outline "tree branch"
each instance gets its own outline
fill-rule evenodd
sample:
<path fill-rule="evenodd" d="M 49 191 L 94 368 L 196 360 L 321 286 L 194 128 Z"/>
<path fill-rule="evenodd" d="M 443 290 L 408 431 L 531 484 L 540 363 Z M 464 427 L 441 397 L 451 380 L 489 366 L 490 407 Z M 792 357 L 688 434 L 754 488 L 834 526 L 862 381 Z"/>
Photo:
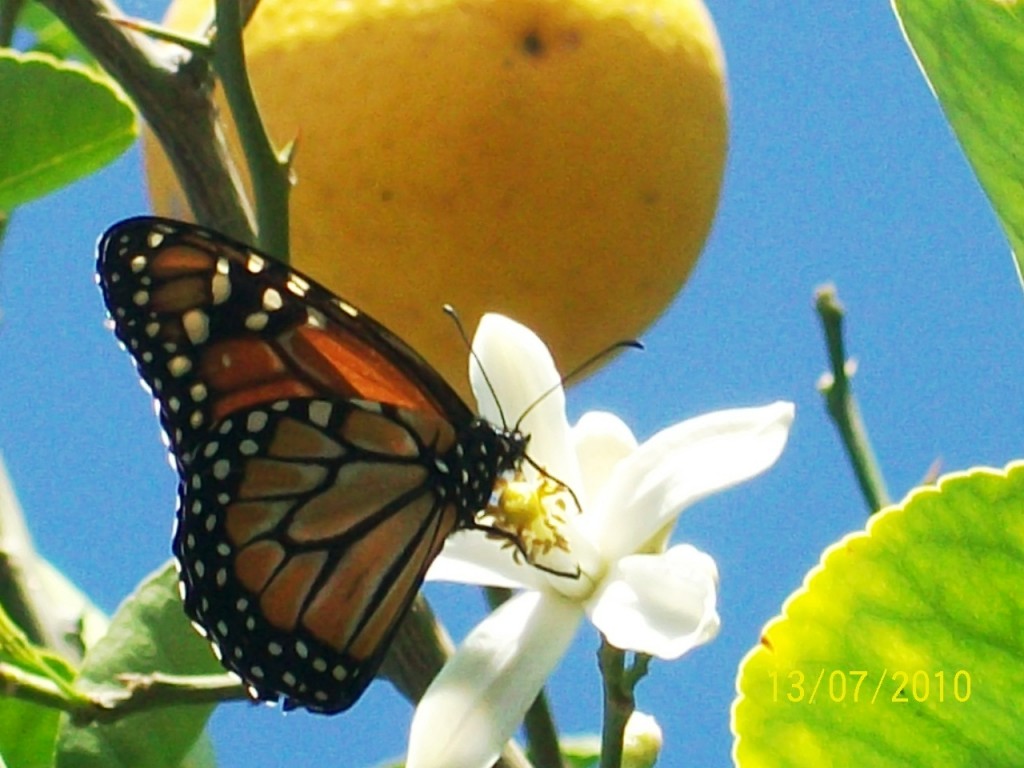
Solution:
<path fill-rule="evenodd" d="M 182 186 L 196 220 L 244 242 L 255 242 L 253 218 L 240 177 L 229 157 L 225 138 L 212 98 L 212 80 L 207 62 L 183 49 L 155 42 L 112 21 L 123 14 L 117 6 L 105 0 L 41 0 L 78 38 L 110 75 L 125 89 L 162 145 Z"/>

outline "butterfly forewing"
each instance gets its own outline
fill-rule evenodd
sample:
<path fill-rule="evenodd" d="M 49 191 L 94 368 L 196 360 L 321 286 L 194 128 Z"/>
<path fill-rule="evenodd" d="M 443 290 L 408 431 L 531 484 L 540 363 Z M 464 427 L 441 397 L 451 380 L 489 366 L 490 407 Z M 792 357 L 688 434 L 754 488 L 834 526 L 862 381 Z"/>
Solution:
<path fill-rule="evenodd" d="M 142 217 L 117 224 L 100 239 L 99 281 L 115 330 L 159 404 L 159 415 L 179 472 L 179 506 L 173 547 L 180 569 L 186 611 L 211 640 L 224 665 L 241 676 L 255 696 L 330 714 L 350 707 L 372 679 L 391 638 L 445 537 L 455 528 L 472 524 L 474 514 L 486 503 L 498 476 L 516 466 L 525 452 L 525 437 L 480 421 L 429 365 L 385 328 L 307 278 L 264 255 L 194 225 Z"/>

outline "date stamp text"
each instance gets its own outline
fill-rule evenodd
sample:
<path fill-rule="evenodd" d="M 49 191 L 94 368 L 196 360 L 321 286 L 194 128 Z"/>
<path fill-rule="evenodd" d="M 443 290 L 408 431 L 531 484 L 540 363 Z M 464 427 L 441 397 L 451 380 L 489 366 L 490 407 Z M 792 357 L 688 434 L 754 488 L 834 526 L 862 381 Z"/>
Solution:
<path fill-rule="evenodd" d="M 816 669 L 782 671 L 774 670 L 768 673 L 771 682 L 773 703 L 809 704 L 821 703 L 842 704 L 884 703 L 898 705 L 929 702 L 938 703 L 966 703 L 971 697 L 972 680 L 970 672 L 964 669 L 947 671 L 909 670 L 881 670 L 833 669 L 820 668 Z"/>

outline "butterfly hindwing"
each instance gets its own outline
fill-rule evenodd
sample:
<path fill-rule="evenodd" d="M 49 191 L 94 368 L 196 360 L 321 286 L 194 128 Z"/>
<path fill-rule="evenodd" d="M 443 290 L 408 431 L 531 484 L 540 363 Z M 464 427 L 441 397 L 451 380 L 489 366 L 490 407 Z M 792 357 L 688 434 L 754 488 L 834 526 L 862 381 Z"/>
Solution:
<path fill-rule="evenodd" d="M 224 419 L 194 464 L 188 481 L 181 489 L 174 550 L 180 564 L 187 610 L 208 631 L 226 666 L 253 683 L 255 691 L 272 690 L 326 711 L 347 708 L 370 682 L 387 643 L 448 533 L 456 526 L 454 509 L 432 484 L 419 456 L 450 445 L 455 435 L 422 435 L 398 410 L 357 402 L 333 404 L 322 400 L 290 400 L 252 409 Z"/>
<path fill-rule="evenodd" d="M 159 404 L 159 414 L 179 475 L 179 509 L 173 549 L 179 565 L 186 611 L 210 639 L 226 667 L 240 675 L 255 696 L 327 713 L 348 709 L 369 683 L 430 564 L 453 529 L 468 526 L 487 501 L 498 476 L 518 465 L 525 452 L 526 437 L 479 420 L 451 388 L 418 354 L 378 323 L 306 277 L 249 248 L 194 225 L 143 216 L 116 224 L 100 240 L 98 278 L 115 330 Z"/>

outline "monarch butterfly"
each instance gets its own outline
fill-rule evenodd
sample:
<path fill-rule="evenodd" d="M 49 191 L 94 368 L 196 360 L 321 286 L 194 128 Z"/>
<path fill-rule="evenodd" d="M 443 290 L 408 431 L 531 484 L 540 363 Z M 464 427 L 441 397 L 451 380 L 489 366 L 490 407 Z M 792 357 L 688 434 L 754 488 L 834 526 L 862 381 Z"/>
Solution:
<path fill-rule="evenodd" d="M 116 223 L 100 238 L 97 278 L 117 336 L 130 353 L 142 379 L 156 398 L 160 420 L 180 478 L 173 546 L 186 613 L 211 642 L 223 664 L 243 679 L 252 697 L 329 715 L 350 708 L 372 679 L 429 566 L 452 531 L 473 526 L 476 513 L 487 505 L 497 481 L 524 461 L 528 436 L 481 420 L 430 365 L 385 327 L 305 276 L 248 247 L 196 225 L 143 216 Z"/>

